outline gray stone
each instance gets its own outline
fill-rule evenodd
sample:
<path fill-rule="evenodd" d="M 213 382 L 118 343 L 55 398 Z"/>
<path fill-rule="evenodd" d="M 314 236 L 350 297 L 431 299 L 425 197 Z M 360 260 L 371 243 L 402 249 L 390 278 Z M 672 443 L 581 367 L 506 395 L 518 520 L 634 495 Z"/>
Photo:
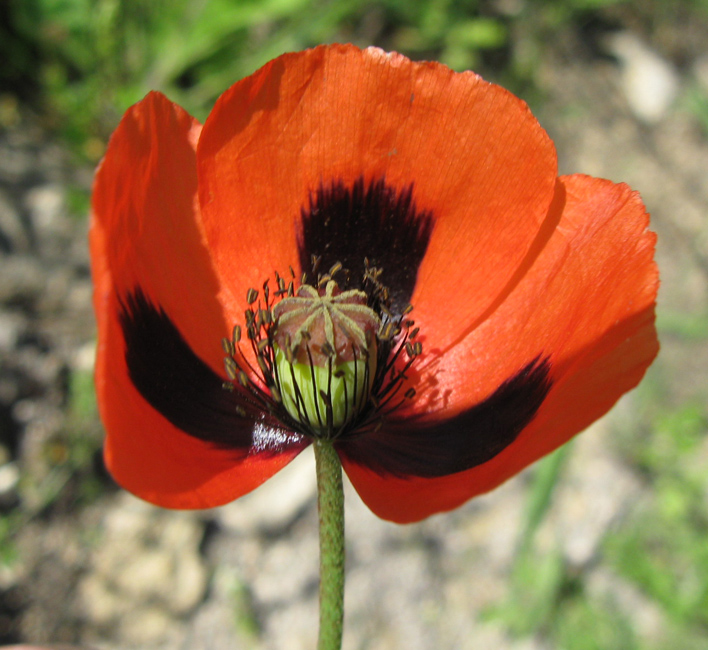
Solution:
<path fill-rule="evenodd" d="M 23 224 L 21 216 L 17 208 L 6 191 L 0 186 L 0 250 L 6 248 L 11 252 L 25 252 L 29 249 L 30 241 L 25 224 Z"/>
<path fill-rule="evenodd" d="M 172 629 L 175 617 L 187 615 L 196 608 L 205 596 L 209 574 L 199 554 L 199 546 L 202 536 L 202 523 L 191 513 L 165 511 L 142 502 L 128 494 L 121 494 L 104 518 L 102 536 L 91 558 L 91 570 L 81 582 L 79 592 L 82 611 L 94 627 L 115 626 L 122 640 L 128 643 L 153 645 Z"/>
<path fill-rule="evenodd" d="M 648 124 L 657 123 L 665 117 L 677 97 L 679 86 L 679 77 L 675 67 L 639 38 L 636 34 L 626 31 L 612 35 L 608 40 L 609 50 L 619 59 L 622 69 L 622 86 L 629 108 L 639 120 Z"/>

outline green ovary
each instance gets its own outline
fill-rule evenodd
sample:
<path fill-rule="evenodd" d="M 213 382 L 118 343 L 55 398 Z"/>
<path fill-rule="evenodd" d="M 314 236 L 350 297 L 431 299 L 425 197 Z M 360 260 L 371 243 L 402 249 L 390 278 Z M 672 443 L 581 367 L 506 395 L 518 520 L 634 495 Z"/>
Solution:
<path fill-rule="evenodd" d="M 336 432 L 350 421 L 368 404 L 371 387 L 376 368 L 376 356 L 374 351 L 367 360 L 346 361 L 338 364 L 333 359 L 331 370 L 327 367 L 313 366 L 308 363 L 289 363 L 281 349 L 275 344 L 275 358 L 283 406 L 294 419 L 324 437 Z"/>

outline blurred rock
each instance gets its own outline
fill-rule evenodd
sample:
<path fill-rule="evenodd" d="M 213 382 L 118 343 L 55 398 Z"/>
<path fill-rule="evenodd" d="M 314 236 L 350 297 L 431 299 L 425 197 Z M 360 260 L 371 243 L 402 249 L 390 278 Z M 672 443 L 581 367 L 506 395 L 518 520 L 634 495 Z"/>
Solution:
<path fill-rule="evenodd" d="M 657 123 L 666 116 L 678 93 L 679 85 L 679 77 L 675 67 L 652 49 L 635 34 L 627 31 L 615 34 L 608 38 L 607 43 L 610 52 L 616 56 L 622 68 L 622 86 L 629 108 L 640 121 L 649 124 Z"/>
<path fill-rule="evenodd" d="M 175 618 L 188 614 L 204 599 L 208 582 L 208 571 L 199 554 L 199 547 L 203 534 L 203 524 L 191 513 L 164 511 L 144 503 L 126 493 L 118 495 L 115 506 L 108 511 L 103 520 L 101 539 L 92 556 L 90 569 L 79 585 L 80 602 L 83 613 L 90 623 L 98 629 L 115 629 L 122 640 L 134 644 L 155 644 L 169 635 Z"/>
<path fill-rule="evenodd" d="M 0 187 L 0 251 L 7 252 L 24 252 L 28 250 L 30 242 L 27 231 L 19 212 L 9 197 L 7 192 Z"/>
<path fill-rule="evenodd" d="M 23 329 L 26 325 L 26 320 L 20 313 L 9 311 L 0 311 L 0 352 L 6 354 L 11 352 L 17 345 Z"/>
<path fill-rule="evenodd" d="M 46 271 L 38 258 L 27 255 L 14 255 L 2 261 L 2 275 L 0 279 L 0 303 L 9 303 L 21 306 L 29 309 L 43 292 L 47 280 Z"/>
<path fill-rule="evenodd" d="M 611 453 L 608 432 L 600 433 L 607 421 L 603 421 L 596 425 L 584 436 L 578 439 L 577 448 L 571 461 L 567 480 L 559 496 L 559 508 L 563 514 L 558 520 L 558 528 L 566 558 L 574 567 L 585 566 L 595 559 L 607 532 L 636 504 L 642 493 L 642 487 L 637 477 Z M 607 486 L 613 486 L 608 491 Z"/>
<path fill-rule="evenodd" d="M 632 620 L 635 632 L 641 641 L 642 646 L 659 648 L 668 646 L 661 642 L 666 639 L 667 628 L 667 620 L 660 607 L 639 589 L 619 576 L 603 567 L 599 567 L 592 570 L 589 574 L 586 581 L 588 593 L 599 600 L 612 603 L 628 620 Z"/>
<path fill-rule="evenodd" d="M 558 485 L 549 514 L 539 532 L 539 541 L 544 548 L 551 549 L 559 546 L 568 564 L 577 569 L 582 569 L 590 564 L 597 558 L 606 535 L 613 525 L 620 520 L 635 503 L 642 493 L 641 485 L 636 476 L 613 455 L 606 420 L 601 420 L 576 439 L 568 464 L 564 469 L 562 482 Z"/>
<path fill-rule="evenodd" d="M 4 508 L 11 504 L 15 503 L 17 499 L 17 486 L 19 482 L 20 472 L 16 463 L 12 462 L 4 462 L 0 467 L 0 508 Z M 8 454 L 3 448 L 2 455 Z"/>
<path fill-rule="evenodd" d="M 66 228 L 62 226 L 62 218 L 65 214 L 64 193 L 63 187 L 53 182 L 35 187 L 26 193 L 24 201 L 30 215 L 33 227 L 39 238 L 50 238 L 57 235 L 57 233 L 66 234 Z"/>

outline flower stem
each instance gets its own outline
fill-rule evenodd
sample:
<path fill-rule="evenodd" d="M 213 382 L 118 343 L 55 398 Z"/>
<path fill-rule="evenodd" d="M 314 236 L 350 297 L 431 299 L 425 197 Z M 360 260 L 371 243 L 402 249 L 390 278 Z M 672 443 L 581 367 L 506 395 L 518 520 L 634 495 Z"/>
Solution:
<path fill-rule="evenodd" d="M 317 478 L 320 550 L 320 623 L 318 645 L 318 650 L 340 650 L 342 641 L 344 602 L 344 557 L 345 553 L 344 530 L 344 503 L 341 462 L 330 440 L 314 440 Z"/>

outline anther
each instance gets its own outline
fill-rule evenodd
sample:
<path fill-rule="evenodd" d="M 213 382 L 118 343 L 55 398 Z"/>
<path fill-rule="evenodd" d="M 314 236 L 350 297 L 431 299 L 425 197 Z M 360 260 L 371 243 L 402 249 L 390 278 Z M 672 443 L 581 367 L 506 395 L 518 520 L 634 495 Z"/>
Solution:
<path fill-rule="evenodd" d="M 233 358 L 229 356 L 224 359 L 225 370 L 227 375 L 230 380 L 235 380 L 238 375 L 239 371 L 238 365 L 236 363 Z"/>
<path fill-rule="evenodd" d="M 393 322 L 387 321 L 389 322 L 384 323 L 379 331 L 378 338 L 382 340 L 382 341 L 386 341 L 390 340 L 394 327 Z"/>
<path fill-rule="evenodd" d="M 298 349 L 287 346 L 284 349 L 286 360 L 291 366 L 294 362 L 295 364 Z"/>

